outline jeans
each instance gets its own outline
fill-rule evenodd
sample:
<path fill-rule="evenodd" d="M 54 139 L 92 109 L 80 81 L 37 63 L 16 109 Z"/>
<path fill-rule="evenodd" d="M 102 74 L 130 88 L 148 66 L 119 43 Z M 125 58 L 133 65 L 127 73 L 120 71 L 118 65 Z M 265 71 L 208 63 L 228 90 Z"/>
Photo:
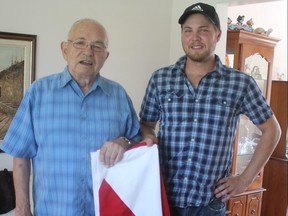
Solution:
<path fill-rule="evenodd" d="M 196 207 L 198 206 L 191 206 L 183 208 L 175 207 L 170 207 L 170 212 L 171 216 L 225 216 L 226 208 L 226 203 L 222 202 L 221 199 L 213 198 L 207 206 L 202 206 Z"/>

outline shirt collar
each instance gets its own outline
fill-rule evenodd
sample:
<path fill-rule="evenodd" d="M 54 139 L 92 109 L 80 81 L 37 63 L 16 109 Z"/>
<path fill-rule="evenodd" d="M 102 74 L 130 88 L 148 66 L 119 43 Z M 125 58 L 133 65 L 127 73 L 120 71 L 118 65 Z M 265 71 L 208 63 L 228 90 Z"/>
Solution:
<path fill-rule="evenodd" d="M 215 54 L 215 61 L 216 63 L 214 67 L 211 72 L 216 72 L 222 76 L 223 74 L 224 76 L 224 67 L 218 55 Z M 185 66 L 187 58 L 187 56 L 185 55 L 181 57 L 180 57 L 176 63 L 175 62 L 175 67 L 177 70 L 175 71 L 179 70 L 184 73 L 185 71 Z"/>
<path fill-rule="evenodd" d="M 225 71 L 224 66 L 221 61 L 218 55 L 215 55 L 215 59 L 216 63 L 214 69 L 213 67 L 213 71 L 217 72 L 218 73 L 222 76 L 223 76 Z"/>
<path fill-rule="evenodd" d="M 64 69 L 63 73 L 60 74 L 59 87 L 63 87 L 67 85 L 69 82 L 73 80 L 73 79 L 68 69 L 68 67 L 67 65 Z"/>
<path fill-rule="evenodd" d="M 111 89 L 109 88 L 109 84 L 108 80 L 104 78 L 99 74 L 98 74 L 95 81 L 94 82 L 90 90 L 90 92 L 96 90 L 98 86 L 104 92 L 108 95 L 111 95 Z M 68 67 L 67 65 L 64 69 L 63 73 L 61 74 L 59 83 L 59 87 L 63 87 L 67 85 L 70 82 L 75 82 L 72 76 L 69 71 Z"/>

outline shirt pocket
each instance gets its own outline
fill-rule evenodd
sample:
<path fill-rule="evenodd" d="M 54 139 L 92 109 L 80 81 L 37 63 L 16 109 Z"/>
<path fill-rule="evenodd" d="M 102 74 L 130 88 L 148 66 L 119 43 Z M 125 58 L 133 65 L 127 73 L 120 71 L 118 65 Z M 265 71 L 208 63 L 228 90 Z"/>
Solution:
<path fill-rule="evenodd" d="M 186 101 L 185 96 L 185 92 L 182 90 L 171 90 L 169 91 L 164 91 L 160 92 L 159 100 L 160 106 L 161 115 L 161 119 L 166 122 L 173 122 L 177 121 L 177 118 L 179 120 L 183 114 L 183 105 L 185 105 Z"/>
<path fill-rule="evenodd" d="M 230 129 L 231 124 L 235 123 L 236 118 L 238 114 L 237 113 L 237 105 L 236 101 L 230 98 L 218 96 L 219 97 L 213 97 L 208 99 L 208 101 L 204 102 L 204 106 L 209 106 L 208 110 L 205 112 L 208 112 L 210 124 L 214 125 L 225 126 L 224 128 L 225 128 L 229 127 Z M 222 128 L 224 127 L 219 127 Z"/>

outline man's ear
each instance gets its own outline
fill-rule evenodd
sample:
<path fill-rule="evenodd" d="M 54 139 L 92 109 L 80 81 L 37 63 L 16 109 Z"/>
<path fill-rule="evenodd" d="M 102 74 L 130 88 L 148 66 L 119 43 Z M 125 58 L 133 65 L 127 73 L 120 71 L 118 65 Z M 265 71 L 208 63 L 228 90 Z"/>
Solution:
<path fill-rule="evenodd" d="M 222 34 L 222 31 L 221 30 L 217 30 L 219 31 L 218 34 L 217 38 L 217 42 L 219 42 Z"/>
<path fill-rule="evenodd" d="M 107 50 L 106 59 L 105 59 L 106 61 L 109 56 L 110 54 Z"/>
<path fill-rule="evenodd" d="M 62 43 L 61 41 L 61 49 L 63 57 L 66 61 L 67 57 L 67 42 L 63 41 Z"/>

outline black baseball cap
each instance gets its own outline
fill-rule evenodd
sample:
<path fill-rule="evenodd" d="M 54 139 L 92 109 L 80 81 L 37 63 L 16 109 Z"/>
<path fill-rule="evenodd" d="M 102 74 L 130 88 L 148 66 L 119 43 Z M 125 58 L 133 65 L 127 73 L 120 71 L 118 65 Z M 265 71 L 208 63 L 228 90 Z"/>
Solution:
<path fill-rule="evenodd" d="M 210 5 L 203 3 L 196 3 L 186 8 L 182 15 L 181 16 L 178 21 L 178 23 L 182 25 L 184 23 L 188 16 L 192 15 L 190 14 L 200 13 L 208 17 L 211 22 L 220 30 L 220 21 L 217 13 L 214 7 Z"/>

